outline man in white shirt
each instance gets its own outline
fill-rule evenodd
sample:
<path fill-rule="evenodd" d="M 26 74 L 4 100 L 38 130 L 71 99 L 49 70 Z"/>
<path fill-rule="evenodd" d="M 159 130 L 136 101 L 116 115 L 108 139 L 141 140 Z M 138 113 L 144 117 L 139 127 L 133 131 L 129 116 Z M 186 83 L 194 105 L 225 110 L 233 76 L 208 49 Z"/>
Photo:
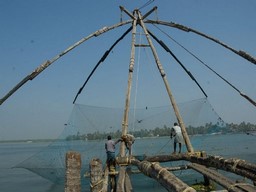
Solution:
<path fill-rule="evenodd" d="M 170 136 L 171 140 L 174 136 L 174 153 L 173 151 L 174 155 L 176 152 L 176 148 L 178 142 L 179 145 L 179 153 L 181 153 L 181 149 L 183 140 L 183 138 L 180 126 L 177 126 L 179 125 L 175 122 L 173 127 L 171 128 L 171 132 Z"/>

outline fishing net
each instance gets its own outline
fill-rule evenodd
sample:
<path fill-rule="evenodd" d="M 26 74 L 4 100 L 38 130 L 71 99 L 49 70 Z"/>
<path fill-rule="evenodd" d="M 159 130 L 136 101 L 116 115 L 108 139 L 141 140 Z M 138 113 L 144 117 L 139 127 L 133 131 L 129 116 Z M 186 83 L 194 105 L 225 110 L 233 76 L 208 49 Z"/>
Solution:
<path fill-rule="evenodd" d="M 107 135 L 111 135 L 115 139 L 120 138 L 121 134 L 122 119 L 124 112 L 124 108 L 117 108 L 99 107 L 77 104 L 75 104 L 69 119 L 62 133 L 58 139 L 43 150 L 17 165 L 16 167 L 25 168 L 35 173 L 56 183 L 63 183 L 65 174 L 65 156 L 66 152 L 71 150 L 81 153 L 82 163 L 82 175 L 89 170 L 89 161 L 95 157 L 99 158 L 104 162 L 106 158 L 104 146 Z M 133 148 L 133 154 L 138 156 L 143 155 L 165 154 L 171 152 L 170 146 L 163 148 L 169 140 L 170 129 L 176 120 L 174 113 L 171 106 L 162 106 L 160 107 L 148 107 L 136 109 L 130 109 L 129 114 L 129 123 L 128 127 L 129 133 L 133 134 L 136 138 Z M 200 99 L 192 101 L 178 104 L 184 122 L 187 127 L 189 132 L 204 128 L 208 132 L 224 130 L 226 125 L 212 108 L 207 99 Z M 116 151 L 119 151 L 118 144 Z"/>

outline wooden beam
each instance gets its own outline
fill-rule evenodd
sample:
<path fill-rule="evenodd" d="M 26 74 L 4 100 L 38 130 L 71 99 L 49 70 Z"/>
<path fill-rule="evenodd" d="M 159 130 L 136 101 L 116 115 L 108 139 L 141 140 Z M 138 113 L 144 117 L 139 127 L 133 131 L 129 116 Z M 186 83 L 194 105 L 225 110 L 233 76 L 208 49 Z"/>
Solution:
<path fill-rule="evenodd" d="M 104 178 L 103 183 L 102 192 L 108 192 L 108 188 L 109 176 L 109 170 L 107 166 L 106 167 L 104 173 Z"/>
<path fill-rule="evenodd" d="M 248 178 L 252 180 L 252 181 L 256 181 L 256 164 L 253 164 L 240 159 L 235 158 L 231 158 L 227 159 L 220 156 L 213 156 L 201 157 L 195 156 L 191 155 L 193 156 L 187 156 L 187 159 L 184 159 L 191 162 L 212 167 L 234 173 Z"/>
<path fill-rule="evenodd" d="M 193 163 L 188 165 L 188 167 L 190 167 L 200 173 L 209 178 L 215 182 L 219 184 L 229 191 L 232 192 L 240 192 L 245 191 L 250 192 L 254 192 L 256 191 L 256 187 L 253 186 L 249 184 L 243 183 L 237 183 L 222 175 L 216 171 L 208 168 L 202 165 L 196 164 L 197 163 Z"/>
<path fill-rule="evenodd" d="M 134 17 L 132 27 L 132 35 L 131 52 L 129 69 L 128 80 L 127 90 L 126 94 L 125 105 L 124 113 L 122 123 L 122 136 L 126 135 L 128 131 L 128 119 L 130 103 L 130 99 L 132 84 L 133 71 L 135 60 L 135 48 L 136 36 L 136 32 L 137 20 L 135 16 Z M 125 191 L 125 166 L 120 166 L 119 177 L 118 176 L 117 188 L 117 192 L 121 192 Z M 120 146 L 120 156 L 123 157 L 125 156 L 125 144 L 123 141 Z"/>
<path fill-rule="evenodd" d="M 121 26 L 128 24 L 132 22 L 133 21 L 129 20 L 127 21 L 121 22 L 114 25 L 108 27 L 104 27 L 101 29 L 83 38 L 60 53 L 51 59 L 38 66 L 32 73 L 28 75 L 24 78 L 13 88 L 3 97 L 0 100 L 0 105 L 6 100 L 20 88 L 26 83 L 30 80 L 32 80 L 43 71 L 53 63 L 66 54 L 72 50 L 86 41 L 93 37 L 96 37 L 104 33 Z"/>
<path fill-rule="evenodd" d="M 141 172 L 145 174 L 145 175 L 155 179 L 156 180 L 164 187 L 169 191 L 182 192 L 184 191 L 189 192 L 196 192 L 196 190 L 189 186 L 167 170 L 167 169 L 160 166 L 159 163 L 151 163 L 147 161 L 142 161 L 142 162 L 134 160 L 132 160 L 133 165 L 136 165 Z"/>

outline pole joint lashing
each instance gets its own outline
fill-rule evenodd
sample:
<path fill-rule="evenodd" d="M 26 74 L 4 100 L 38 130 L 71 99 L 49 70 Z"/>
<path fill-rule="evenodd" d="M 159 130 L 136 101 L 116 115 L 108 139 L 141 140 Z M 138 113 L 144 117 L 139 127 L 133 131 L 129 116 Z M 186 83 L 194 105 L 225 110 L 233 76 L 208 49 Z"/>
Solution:
<path fill-rule="evenodd" d="M 150 47 L 150 45 L 148 44 L 136 44 L 133 46 L 138 47 Z"/>

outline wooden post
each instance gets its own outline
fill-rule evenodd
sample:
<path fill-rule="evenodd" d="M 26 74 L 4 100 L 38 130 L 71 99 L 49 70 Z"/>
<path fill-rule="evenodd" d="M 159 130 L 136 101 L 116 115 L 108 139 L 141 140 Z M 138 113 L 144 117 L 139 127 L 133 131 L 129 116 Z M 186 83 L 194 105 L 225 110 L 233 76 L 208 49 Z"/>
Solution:
<path fill-rule="evenodd" d="M 108 188 L 109 174 L 109 170 L 107 166 L 105 169 L 104 176 L 104 180 L 103 185 L 102 192 L 108 192 Z"/>
<path fill-rule="evenodd" d="M 103 180 L 104 182 L 103 176 L 103 172 L 102 163 L 100 159 L 94 158 L 96 159 L 92 159 L 90 163 L 90 186 L 91 192 L 99 192 L 103 187 Z"/>
<path fill-rule="evenodd" d="M 125 191 L 127 192 L 131 192 L 133 188 L 131 183 L 130 176 L 129 176 L 131 172 L 131 168 L 129 167 L 126 168 L 125 179 L 125 185 L 124 183 L 125 187 Z"/>
<path fill-rule="evenodd" d="M 66 166 L 65 185 L 65 192 L 81 192 L 81 155 L 77 152 L 71 151 L 66 153 Z"/>

